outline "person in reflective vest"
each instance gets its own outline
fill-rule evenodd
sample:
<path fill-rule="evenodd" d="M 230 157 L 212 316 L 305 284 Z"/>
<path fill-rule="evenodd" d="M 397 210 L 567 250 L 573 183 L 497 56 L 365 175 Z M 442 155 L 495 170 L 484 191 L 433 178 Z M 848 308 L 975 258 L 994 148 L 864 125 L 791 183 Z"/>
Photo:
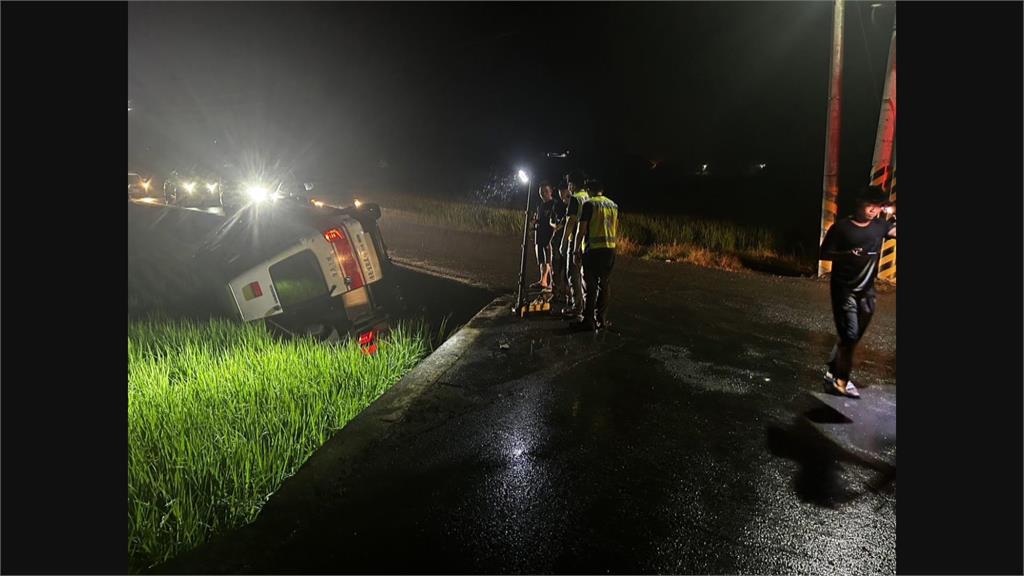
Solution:
<path fill-rule="evenodd" d="M 574 248 L 577 242 L 579 220 L 583 207 L 589 196 L 588 192 L 584 186 L 584 177 L 580 172 L 574 171 L 566 176 L 568 187 L 570 194 L 566 220 L 565 230 L 560 247 L 560 251 L 565 257 L 570 288 L 567 298 L 567 306 L 561 311 L 566 317 L 579 319 L 582 314 L 584 305 L 584 281 L 582 271 L 582 259 L 580 255 Z"/>
<path fill-rule="evenodd" d="M 584 205 L 580 217 L 580 241 L 576 248 L 582 251 L 584 282 L 586 288 L 585 305 L 582 319 L 573 326 L 578 329 L 597 330 L 608 327 L 607 313 L 610 294 L 610 279 L 615 260 L 618 225 L 618 207 L 611 199 L 604 195 L 604 185 L 596 180 L 588 180 L 586 184 L 590 197 Z"/>

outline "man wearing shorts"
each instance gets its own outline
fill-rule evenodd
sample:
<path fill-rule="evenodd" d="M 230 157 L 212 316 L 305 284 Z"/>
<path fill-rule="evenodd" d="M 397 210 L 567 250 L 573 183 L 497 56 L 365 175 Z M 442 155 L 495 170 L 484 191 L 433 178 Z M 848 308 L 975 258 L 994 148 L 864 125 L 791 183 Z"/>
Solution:
<path fill-rule="evenodd" d="M 885 238 L 896 238 L 895 218 L 888 220 L 879 217 L 889 202 L 888 196 L 878 187 L 869 187 L 860 193 L 853 215 L 836 222 L 827 232 L 821 247 L 821 260 L 833 261 L 833 268 L 830 280 L 830 290 L 833 315 L 838 334 L 838 340 L 832 351 L 825 376 L 825 388 L 837 394 L 858 399 L 860 394 L 850 378 L 856 346 L 862 337 L 874 313 L 876 298 L 874 283 L 878 273 L 881 248 Z"/>
<path fill-rule="evenodd" d="M 533 289 L 540 288 L 546 291 L 550 291 L 552 287 L 552 240 L 555 228 L 552 222 L 554 204 L 552 186 L 544 180 L 540 187 L 539 192 L 541 203 L 534 215 L 535 254 L 540 268 L 540 280 L 531 285 Z"/>

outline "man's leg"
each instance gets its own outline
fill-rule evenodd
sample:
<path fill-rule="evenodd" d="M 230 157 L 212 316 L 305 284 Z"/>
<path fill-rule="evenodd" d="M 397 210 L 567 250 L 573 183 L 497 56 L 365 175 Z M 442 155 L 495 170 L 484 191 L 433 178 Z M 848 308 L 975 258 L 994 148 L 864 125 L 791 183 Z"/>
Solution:
<path fill-rule="evenodd" d="M 854 336 L 855 337 L 846 344 L 843 356 L 843 371 L 845 375 L 843 378 L 844 383 L 850 381 L 850 376 L 854 363 L 855 351 L 856 347 L 863 336 L 873 316 L 876 298 L 873 292 L 866 293 L 868 294 L 854 296 L 856 311 L 855 316 L 856 320 L 855 324 L 856 330 L 850 330 L 846 337 Z"/>
<path fill-rule="evenodd" d="M 552 275 L 553 249 L 550 242 L 544 247 L 545 258 L 542 275 L 542 282 L 547 290 L 553 290 L 554 281 Z"/>
<path fill-rule="evenodd" d="M 587 287 L 587 283 L 585 275 L 585 267 L 582 259 L 582 255 L 577 257 L 578 267 L 579 289 L 580 301 L 577 305 L 581 311 L 585 302 Z"/>
<path fill-rule="evenodd" d="M 570 270 L 570 262 L 568 256 L 565 252 L 560 250 L 559 253 L 559 262 L 557 270 L 558 277 L 561 284 L 561 289 L 559 295 L 560 301 L 566 308 L 570 306 L 572 301 L 572 292 Z"/>
<path fill-rule="evenodd" d="M 565 270 L 564 261 L 556 248 L 554 248 L 551 272 L 553 284 L 553 310 L 557 312 L 557 308 L 554 308 L 554 303 L 564 303 L 566 289 L 565 280 Z"/>
<path fill-rule="evenodd" d="M 854 348 L 861 332 L 858 323 L 858 303 L 856 297 L 852 294 L 840 289 L 832 288 L 832 302 L 834 319 L 838 335 L 838 342 L 834 347 L 832 357 L 829 363 L 829 368 L 836 382 L 837 391 L 843 392 L 846 388 L 852 366 Z"/>
<path fill-rule="evenodd" d="M 534 244 L 535 257 L 539 267 L 540 273 L 540 280 L 530 285 L 531 288 L 534 288 L 542 286 L 543 282 L 544 265 L 543 260 L 542 247 L 538 244 Z"/>
<path fill-rule="evenodd" d="M 844 384 L 848 382 L 853 363 L 854 349 L 857 343 L 848 341 L 841 341 L 838 345 L 835 365 L 836 369 L 834 375 L 839 383 Z"/>
<path fill-rule="evenodd" d="M 588 289 L 585 296 L 585 303 L 583 315 L 583 321 L 591 324 L 595 324 L 595 313 L 597 298 L 601 291 L 599 276 L 601 268 L 592 252 L 583 256 L 583 275 Z"/>
<path fill-rule="evenodd" d="M 858 326 L 857 343 L 862 338 L 873 316 L 875 310 L 876 296 L 873 290 L 858 298 Z"/>
<path fill-rule="evenodd" d="M 579 256 L 570 253 L 568 257 L 570 261 L 569 276 L 572 294 L 572 301 L 568 307 L 572 312 L 573 315 L 579 315 L 582 311 L 585 304 L 585 299 L 582 269 L 582 262 Z"/>
<path fill-rule="evenodd" d="M 600 269 L 597 279 L 598 285 L 596 289 L 597 293 L 596 304 L 596 308 L 597 322 L 602 326 L 607 325 L 607 311 L 610 294 L 610 279 L 614 265 L 615 259 L 615 250 L 603 250 L 600 252 L 607 252 L 598 265 Z"/>

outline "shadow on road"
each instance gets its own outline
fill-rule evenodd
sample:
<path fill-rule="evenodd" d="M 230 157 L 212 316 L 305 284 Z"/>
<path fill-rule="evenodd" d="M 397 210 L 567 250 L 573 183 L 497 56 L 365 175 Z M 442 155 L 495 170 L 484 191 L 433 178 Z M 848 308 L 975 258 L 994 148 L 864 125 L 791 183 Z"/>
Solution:
<path fill-rule="evenodd" d="M 843 463 L 861 465 L 865 463 L 846 456 L 832 444 L 813 431 L 804 416 L 819 422 L 842 417 L 827 409 L 819 409 L 795 418 L 788 426 L 773 425 L 766 428 L 766 446 L 773 455 L 794 461 L 799 467 L 793 479 L 793 490 L 802 501 L 824 507 L 837 508 L 868 493 L 887 493 L 894 490 L 895 468 L 875 469 L 877 474 L 872 480 L 858 487 L 843 477 Z"/>

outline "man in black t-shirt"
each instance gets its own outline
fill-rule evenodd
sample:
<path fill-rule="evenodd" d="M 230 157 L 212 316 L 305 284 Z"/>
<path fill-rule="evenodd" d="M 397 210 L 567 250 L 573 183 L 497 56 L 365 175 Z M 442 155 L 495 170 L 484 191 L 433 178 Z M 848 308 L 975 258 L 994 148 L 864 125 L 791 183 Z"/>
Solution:
<path fill-rule="evenodd" d="M 552 222 L 552 212 L 554 204 L 552 186 L 545 180 L 540 186 L 539 193 L 541 201 L 534 215 L 535 254 L 540 268 L 540 280 L 529 287 L 532 288 L 540 288 L 546 292 L 551 291 L 552 257 L 552 240 L 554 229 Z"/>
<path fill-rule="evenodd" d="M 821 247 L 820 259 L 833 262 L 830 286 L 833 315 L 838 334 L 838 342 L 833 348 L 825 378 L 826 388 L 838 394 L 859 399 L 859 393 L 850 378 L 855 348 L 865 331 L 874 313 L 876 297 L 874 283 L 877 276 L 882 245 L 885 239 L 897 237 L 895 218 L 888 220 L 879 217 L 888 203 L 888 196 L 878 187 L 869 187 L 858 196 L 856 208 L 853 215 L 837 222 L 827 231 Z"/>

